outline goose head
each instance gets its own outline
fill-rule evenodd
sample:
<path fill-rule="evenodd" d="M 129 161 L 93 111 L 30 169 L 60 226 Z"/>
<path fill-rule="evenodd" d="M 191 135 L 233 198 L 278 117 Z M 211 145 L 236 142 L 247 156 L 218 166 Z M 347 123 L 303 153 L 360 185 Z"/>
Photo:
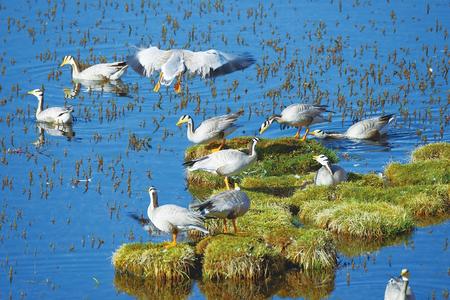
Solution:
<path fill-rule="evenodd" d="M 187 115 L 183 115 L 183 117 L 182 115 L 176 124 L 176 126 L 182 126 L 182 124 L 187 123 L 193 122 L 192 121 L 192 120 L 191 116 Z"/>
<path fill-rule="evenodd" d="M 71 65 L 75 64 L 75 60 L 74 59 L 71 55 L 68 55 L 64 57 L 63 61 L 60 66 L 61 67 L 67 64 Z"/>

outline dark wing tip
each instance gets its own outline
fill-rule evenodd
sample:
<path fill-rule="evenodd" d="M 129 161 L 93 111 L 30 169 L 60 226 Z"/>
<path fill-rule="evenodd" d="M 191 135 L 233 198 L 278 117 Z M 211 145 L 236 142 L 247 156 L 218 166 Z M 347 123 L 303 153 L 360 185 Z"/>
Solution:
<path fill-rule="evenodd" d="M 124 64 L 127 64 L 137 73 L 143 76 L 146 76 L 146 72 L 144 67 L 139 61 L 139 60 L 136 55 L 131 55 L 127 57 L 127 62 Z"/>
<path fill-rule="evenodd" d="M 228 74 L 237 71 L 242 70 L 250 66 L 256 62 L 255 58 L 249 53 L 243 53 L 242 55 L 238 56 L 234 59 L 216 69 L 211 71 L 208 76 L 209 77 L 215 77 Z"/>

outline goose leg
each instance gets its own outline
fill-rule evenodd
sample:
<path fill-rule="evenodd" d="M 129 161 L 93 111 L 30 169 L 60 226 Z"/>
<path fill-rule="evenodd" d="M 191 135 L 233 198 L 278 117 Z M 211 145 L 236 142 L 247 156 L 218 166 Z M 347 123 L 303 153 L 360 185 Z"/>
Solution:
<path fill-rule="evenodd" d="M 160 76 L 157 83 L 154 88 L 153 90 L 154 92 L 158 92 L 160 90 L 161 82 L 160 84 L 162 77 L 163 79 L 163 72 L 160 72 Z"/>
<path fill-rule="evenodd" d="M 227 190 L 230 190 L 231 189 L 229 183 L 228 178 L 226 175 L 225 179 L 224 179 Z"/>
<path fill-rule="evenodd" d="M 228 232 L 227 225 L 227 220 L 225 219 L 223 219 L 223 233 L 227 233 Z"/>
<path fill-rule="evenodd" d="M 234 233 L 237 234 L 238 233 L 237 222 L 236 224 L 236 219 L 232 219 L 232 223 L 234 228 Z"/>
<path fill-rule="evenodd" d="M 177 231 L 173 231 L 172 234 L 172 242 L 171 242 L 164 246 L 165 249 L 169 249 L 175 247 L 177 244 L 176 240 L 177 238 L 177 233 L 178 233 Z"/>
<path fill-rule="evenodd" d="M 221 143 L 218 148 L 216 148 L 212 149 L 212 153 L 219 151 L 225 146 L 225 138 L 223 138 Z"/>
<path fill-rule="evenodd" d="M 295 135 L 294 134 L 294 138 L 297 138 L 297 140 L 300 136 L 301 131 L 302 127 L 298 127 L 298 129 Z"/>
<path fill-rule="evenodd" d="M 178 76 L 177 81 L 174 86 L 174 89 L 177 94 L 181 92 L 181 78 L 182 74 L 180 73 Z"/>
<path fill-rule="evenodd" d="M 304 135 L 301 140 L 301 141 L 305 141 L 307 136 L 309 132 L 309 128 L 306 128 L 305 134 Z"/>

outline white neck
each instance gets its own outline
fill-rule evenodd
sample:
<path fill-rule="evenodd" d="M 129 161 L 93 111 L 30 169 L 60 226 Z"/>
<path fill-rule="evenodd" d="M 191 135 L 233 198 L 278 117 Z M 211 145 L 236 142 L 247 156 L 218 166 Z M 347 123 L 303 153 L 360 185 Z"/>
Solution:
<path fill-rule="evenodd" d="M 402 277 L 403 281 L 404 281 L 401 289 L 401 295 L 404 296 L 400 299 L 404 299 L 406 300 L 407 289 L 408 287 L 409 282 L 408 278 L 404 277 Z"/>
<path fill-rule="evenodd" d="M 250 151 L 250 156 L 253 157 L 257 155 L 256 151 L 256 147 L 257 141 L 254 141 L 252 145 L 251 152 Z"/>
<path fill-rule="evenodd" d="M 44 97 L 43 95 L 41 96 L 36 96 L 38 99 L 38 106 L 36 112 L 36 117 L 43 111 L 43 107 Z"/>
<path fill-rule="evenodd" d="M 70 64 L 72 67 L 72 76 L 75 76 L 79 74 L 80 72 L 79 67 L 75 60 L 73 58 L 70 62 Z"/>
<path fill-rule="evenodd" d="M 192 119 L 190 119 L 187 123 L 187 135 L 188 139 L 193 139 L 195 133 L 194 124 Z"/>
<path fill-rule="evenodd" d="M 148 208 L 148 212 L 153 212 L 154 209 L 158 207 L 158 200 L 157 193 L 155 192 L 149 192 L 150 199 L 150 203 Z"/>

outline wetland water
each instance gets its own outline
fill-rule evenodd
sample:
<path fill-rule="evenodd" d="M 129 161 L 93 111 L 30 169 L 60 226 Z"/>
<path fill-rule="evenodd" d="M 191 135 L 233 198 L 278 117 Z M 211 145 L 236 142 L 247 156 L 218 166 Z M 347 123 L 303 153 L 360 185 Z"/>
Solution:
<path fill-rule="evenodd" d="M 145 213 L 148 203 L 147 187 L 152 184 L 159 189 L 160 202 L 187 206 L 192 197 L 187 190 L 182 162 L 185 148 L 189 146 L 185 130 L 174 126 L 180 115 L 191 114 L 195 120 L 243 108 L 245 112 L 239 123 L 244 126 L 233 135 L 253 135 L 267 116 L 279 112 L 281 106 L 299 101 L 326 104 L 334 111 L 329 123 L 317 125 L 312 128 L 343 131 L 356 119 L 383 113 L 395 113 L 397 117 L 385 142 L 373 144 L 344 141 L 325 142 L 326 146 L 336 149 L 341 157 L 340 165 L 353 172 L 381 171 L 389 161 L 407 161 L 413 148 L 427 142 L 449 141 L 448 31 L 450 20 L 448 1 L 123 1 L 18 1 L 0 2 L 0 123 L 2 187 L 0 201 L 0 299 L 96 299 L 133 297 L 114 286 L 114 271 L 110 261 L 113 251 L 123 243 L 142 240 L 167 241 L 168 236 L 148 236 L 127 214 L 131 212 Z M 450 256 L 448 250 L 450 221 L 420 228 L 387 248 L 369 248 L 355 256 L 341 254 L 339 267 L 329 290 L 329 299 L 382 299 L 387 279 L 405 267 L 411 270 L 411 284 L 418 299 L 444 299 L 449 291 Z M 73 99 L 64 99 L 64 89 L 72 88 L 70 67 L 58 68 L 64 56 L 70 54 L 86 63 L 119 60 L 134 52 L 134 47 L 151 45 L 199 50 L 213 48 L 233 53 L 251 52 L 257 63 L 246 70 L 210 81 L 192 78 L 183 81 L 184 95 L 176 95 L 171 88 L 162 88 L 159 95 L 152 92 L 156 73 L 150 83 L 130 69 L 122 78 L 126 90 L 82 88 Z M 74 105 L 76 120 L 71 134 L 37 127 L 34 116 L 37 100 L 25 92 L 44 85 L 46 106 Z M 294 128 L 281 131 L 273 125 L 263 136 L 268 138 L 295 134 Z M 188 298 L 201 299 L 208 293 L 195 281 Z M 276 290 L 265 296 L 280 297 Z"/>

